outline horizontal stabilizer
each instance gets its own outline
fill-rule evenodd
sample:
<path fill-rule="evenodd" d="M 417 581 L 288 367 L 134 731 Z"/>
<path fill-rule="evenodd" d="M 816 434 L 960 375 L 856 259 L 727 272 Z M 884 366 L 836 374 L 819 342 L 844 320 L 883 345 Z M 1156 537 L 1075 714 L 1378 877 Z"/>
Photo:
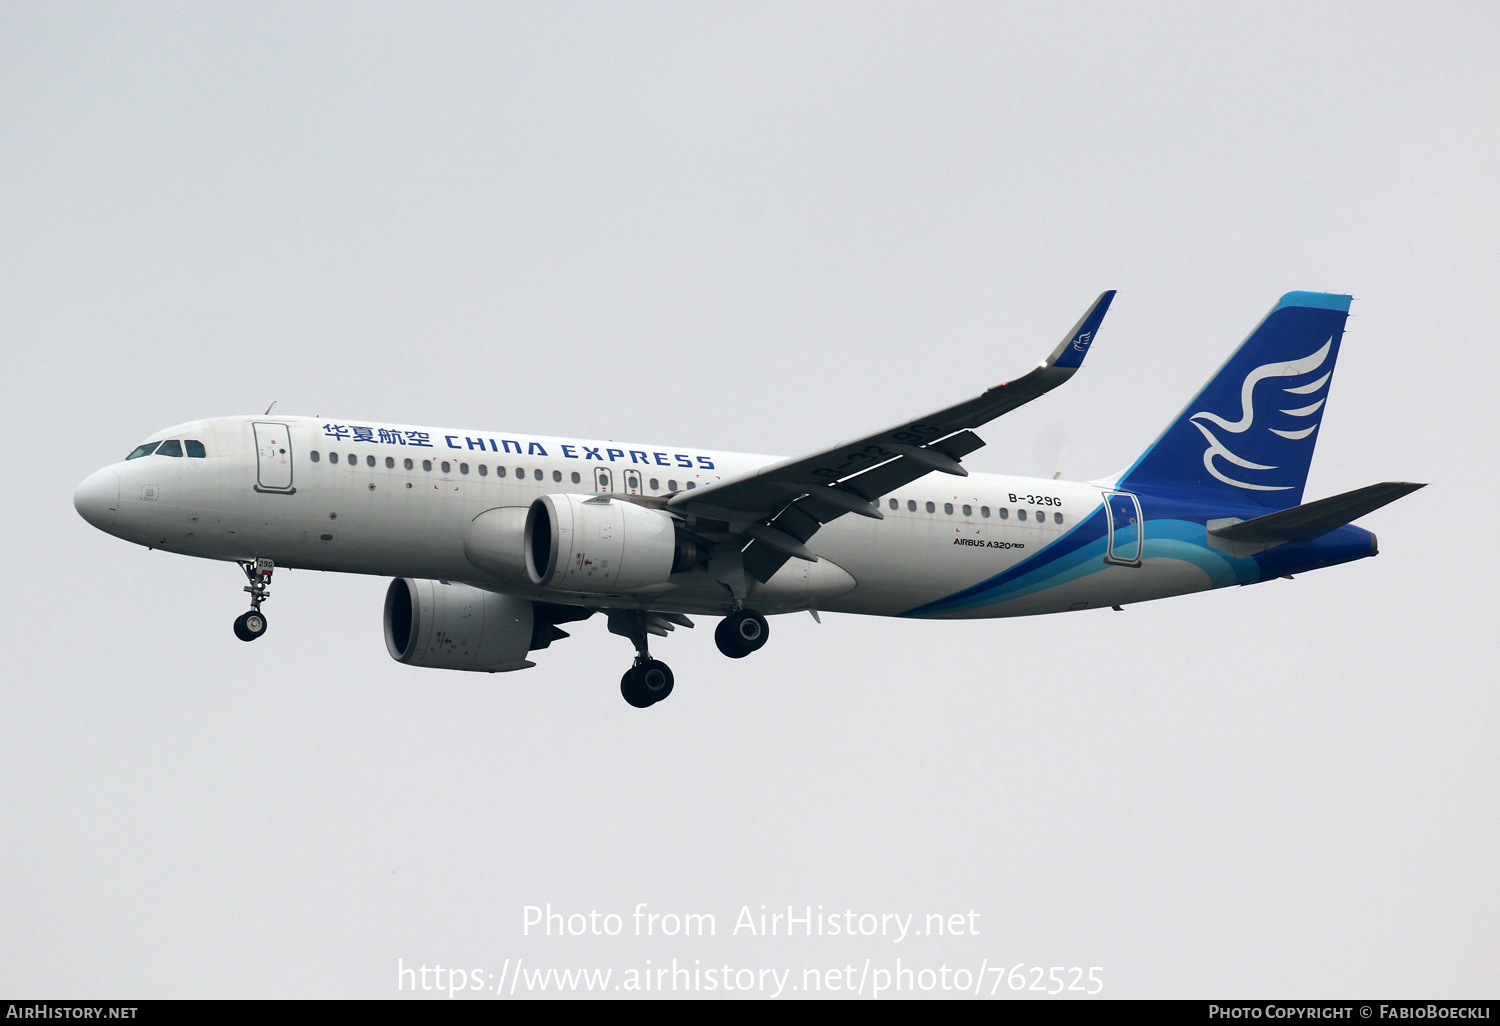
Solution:
<path fill-rule="evenodd" d="M 1385 482 L 1364 487 L 1252 519 L 1219 526 L 1210 526 L 1209 534 L 1227 541 L 1250 543 L 1275 543 L 1310 540 L 1321 536 L 1425 486 L 1421 483 Z"/>

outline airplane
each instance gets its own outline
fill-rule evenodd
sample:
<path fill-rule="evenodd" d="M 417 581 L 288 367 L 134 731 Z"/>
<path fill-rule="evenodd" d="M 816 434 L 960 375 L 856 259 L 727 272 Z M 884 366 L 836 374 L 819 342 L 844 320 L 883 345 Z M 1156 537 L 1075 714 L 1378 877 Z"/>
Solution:
<path fill-rule="evenodd" d="M 845 443 L 789 459 L 705 449 L 265 414 L 196 420 L 165 429 L 77 486 L 74 508 L 93 527 L 148 548 L 240 564 L 251 608 L 234 621 L 235 636 L 253 642 L 268 630 L 263 606 L 277 567 L 388 576 L 382 625 L 389 655 L 409 666 L 501 673 L 534 667 L 528 655 L 570 635 L 560 626 L 604 612 L 609 631 L 631 640 L 637 652 L 619 687 L 628 704 L 644 709 L 669 696 L 675 683 L 671 668 L 650 654 L 649 639 L 693 624 L 689 614 L 718 617 L 715 644 L 729 658 L 744 658 L 766 645 L 769 614 L 833 612 L 938 619 L 1006 617 L 1098 609 L 1285 577 L 1378 554 L 1376 537 L 1351 522 L 1424 485 L 1389 481 L 1305 503 L 1303 493 L 1352 297 L 1330 293 L 1287 292 L 1153 443 L 1126 470 L 1103 480 L 1076 482 L 968 472 L 961 461 L 985 444 L 973 430 L 1045 394 L 1078 372 L 1116 294 L 1102 293 L 1038 367 L 966 401 Z"/>

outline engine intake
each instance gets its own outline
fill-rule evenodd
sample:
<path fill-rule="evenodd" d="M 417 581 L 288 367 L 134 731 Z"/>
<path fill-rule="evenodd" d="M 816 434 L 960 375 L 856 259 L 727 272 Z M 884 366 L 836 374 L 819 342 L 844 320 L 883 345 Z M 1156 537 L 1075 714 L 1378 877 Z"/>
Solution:
<path fill-rule="evenodd" d="M 532 644 L 534 629 L 533 603 L 528 600 L 456 583 L 450 584 L 424 579 L 396 578 L 388 587 L 383 616 L 385 641 L 390 655 L 399 662 L 414 666 L 499 673 L 534 666 L 525 657 Z"/>
<path fill-rule="evenodd" d="M 683 535 L 676 521 L 667 513 L 603 495 L 553 494 L 535 499 L 528 512 L 524 535 L 524 547 L 527 575 L 533 584 L 550 589 L 597 594 L 623 594 L 668 584 L 670 575 L 687 571 L 698 561 L 698 547 Z"/>

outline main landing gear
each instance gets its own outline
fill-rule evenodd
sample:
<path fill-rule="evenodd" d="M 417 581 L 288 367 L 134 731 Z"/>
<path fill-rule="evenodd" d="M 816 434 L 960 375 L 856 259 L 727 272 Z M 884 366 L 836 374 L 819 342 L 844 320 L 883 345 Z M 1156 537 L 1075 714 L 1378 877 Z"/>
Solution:
<path fill-rule="evenodd" d="M 668 665 L 658 660 L 638 656 L 634 664 L 621 678 L 621 692 L 627 703 L 636 708 L 645 708 L 670 696 L 674 686 L 674 677 Z"/>
<path fill-rule="evenodd" d="M 693 627 L 691 620 L 681 614 L 630 610 L 614 610 L 609 613 L 609 631 L 630 638 L 637 652 L 633 666 L 621 678 L 621 692 L 627 703 L 636 708 L 646 708 L 666 698 L 674 688 L 674 678 L 671 670 L 665 663 L 651 657 L 647 639 L 650 634 L 664 636 L 677 625 Z"/>
<path fill-rule="evenodd" d="M 768 639 L 769 628 L 765 617 L 753 610 L 739 609 L 726 616 L 715 629 L 715 640 L 720 652 L 731 658 L 742 658 L 762 648 Z"/>
<path fill-rule="evenodd" d="M 268 624 L 265 616 L 260 610 L 260 606 L 269 596 L 269 588 L 274 569 L 274 562 L 266 558 L 244 561 L 239 564 L 249 580 L 249 584 L 243 590 L 251 595 L 251 609 L 234 620 L 234 633 L 241 641 L 252 642 L 265 634 Z"/>
<path fill-rule="evenodd" d="M 611 610 L 609 614 L 609 631 L 631 639 L 637 653 L 633 666 L 621 677 L 620 691 L 627 703 L 636 708 L 646 708 L 668 697 L 674 688 L 674 675 L 667 665 L 651 656 L 648 645 L 648 635 L 664 636 L 676 626 L 693 627 L 692 622 L 683 614 L 635 610 Z M 741 658 L 765 646 L 769 633 L 766 617 L 752 610 L 739 609 L 726 616 L 716 628 L 715 639 L 720 651 L 732 658 Z"/>

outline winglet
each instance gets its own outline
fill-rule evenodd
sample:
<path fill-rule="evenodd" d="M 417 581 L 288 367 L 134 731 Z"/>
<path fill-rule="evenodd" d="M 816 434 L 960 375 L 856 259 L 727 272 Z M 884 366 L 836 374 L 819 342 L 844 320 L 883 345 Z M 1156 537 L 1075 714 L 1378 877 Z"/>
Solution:
<path fill-rule="evenodd" d="M 1065 338 L 1041 366 L 1076 370 L 1081 364 L 1116 293 L 1115 289 L 1103 292 Z"/>

